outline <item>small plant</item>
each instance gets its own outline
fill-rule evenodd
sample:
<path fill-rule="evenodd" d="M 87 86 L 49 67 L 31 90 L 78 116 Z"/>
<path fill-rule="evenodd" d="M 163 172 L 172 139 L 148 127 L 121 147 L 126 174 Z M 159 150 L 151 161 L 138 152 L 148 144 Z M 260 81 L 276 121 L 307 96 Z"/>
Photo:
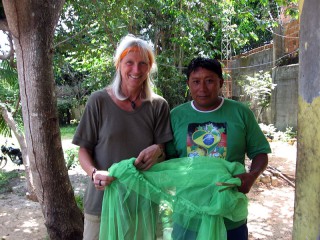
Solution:
<path fill-rule="evenodd" d="M 268 140 L 269 141 L 279 141 L 292 143 L 293 142 L 296 140 L 297 132 L 295 131 L 293 131 L 293 127 L 287 127 L 285 132 L 279 131 L 275 128 L 273 124 L 265 125 L 267 124 L 260 123 L 259 125 L 262 131 Z"/>
<path fill-rule="evenodd" d="M 289 139 L 296 138 L 297 134 L 297 132 L 295 131 L 293 131 L 293 127 L 287 127 L 285 133 L 285 134 Z"/>
<path fill-rule="evenodd" d="M 291 127 L 287 127 L 285 132 L 284 132 L 282 137 L 282 141 L 287 142 L 291 144 L 293 144 L 296 140 L 297 132 L 293 131 L 293 128 Z"/>
<path fill-rule="evenodd" d="M 248 76 L 246 77 L 246 81 L 239 81 L 240 86 L 242 86 L 245 93 L 252 101 L 254 103 L 249 106 L 255 107 L 253 106 L 256 105 L 259 109 L 258 116 L 257 114 L 257 118 L 258 120 L 260 116 L 264 110 L 265 109 L 270 105 L 271 99 L 271 95 L 272 91 L 276 86 L 277 85 L 272 83 L 272 78 L 269 72 L 266 72 L 260 71 L 253 76 L 255 77 Z"/>
<path fill-rule="evenodd" d="M 65 156 L 66 165 L 68 170 L 71 170 L 69 169 L 73 168 L 78 165 L 78 148 L 69 148 L 71 149 L 67 149 L 64 154 Z"/>
<path fill-rule="evenodd" d="M 83 212 L 84 211 L 83 200 L 83 196 L 79 195 L 75 195 L 75 200 L 79 209 Z"/>
<path fill-rule="evenodd" d="M 265 125 L 267 124 L 260 123 L 259 125 L 262 131 L 266 137 L 269 141 L 273 141 L 275 138 L 275 137 L 277 130 L 274 126 L 273 124 Z"/>

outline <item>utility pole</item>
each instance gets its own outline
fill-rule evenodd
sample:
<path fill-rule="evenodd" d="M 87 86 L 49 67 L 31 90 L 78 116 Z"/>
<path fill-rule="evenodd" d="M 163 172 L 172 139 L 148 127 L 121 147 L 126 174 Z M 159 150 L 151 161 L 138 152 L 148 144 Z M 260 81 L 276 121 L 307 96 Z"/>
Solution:
<path fill-rule="evenodd" d="M 225 4 L 224 7 L 221 22 L 222 35 L 221 46 L 221 55 L 222 59 L 221 59 L 224 65 L 224 74 L 225 72 L 224 81 L 224 85 L 222 91 L 223 95 L 227 98 L 231 98 L 232 96 L 232 87 L 231 70 L 229 69 L 231 56 L 231 43 L 230 39 L 231 25 L 231 14 L 233 9 L 231 4 Z"/>
<path fill-rule="evenodd" d="M 299 4 L 300 16 L 300 45 L 299 60 L 299 84 L 298 115 L 298 144 L 297 153 L 296 176 L 295 205 L 293 231 L 293 240 L 312 239 L 320 239 L 320 144 L 320 127 L 319 123 L 320 109 L 320 70 L 319 66 L 320 56 L 320 18 L 319 14 L 320 10 L 320 2 L 317 0 L 300 0 Z"/>

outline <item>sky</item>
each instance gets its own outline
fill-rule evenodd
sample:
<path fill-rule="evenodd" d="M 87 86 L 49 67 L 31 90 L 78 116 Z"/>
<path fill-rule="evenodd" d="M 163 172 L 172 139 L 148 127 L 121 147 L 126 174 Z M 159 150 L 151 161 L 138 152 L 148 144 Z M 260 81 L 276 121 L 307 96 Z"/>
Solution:
<path fill-rule="evenodd" d="M 8 44 L 9 44 L 7 39 L 7 35 L 4 34 L 3 31 L 0 30 L 0 54 L 2 54 L 7 51 L 9 50 L 9 48 Z"/>

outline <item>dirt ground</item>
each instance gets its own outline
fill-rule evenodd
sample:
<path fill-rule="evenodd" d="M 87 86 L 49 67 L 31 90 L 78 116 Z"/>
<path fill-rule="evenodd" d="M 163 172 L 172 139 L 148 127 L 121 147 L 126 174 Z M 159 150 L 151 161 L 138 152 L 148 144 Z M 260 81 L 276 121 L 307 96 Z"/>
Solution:
<path fill-rule="evenodd" d="M 290 186 L 287 181 L 283 180 L 282 178 L 278 178 L 278 186 L 273 186 L 269 183 L 256 183 L 248 195 L 249 199 L 249 214 L 248 218 L 249 240 L 261 240 L 265 239 L 272 240 L 288 240 L 292 239 L 293 212 L 294 206 L 294 187 Z M 39 204 L 28 200 L 25 196 L 25 183 L 24 179 L 14 179 L 10 184 L 12 191 L 6 193 L 0 194 L 0 240 L 42 240 L 49 239 L 46 230 L 42 213 Z M 273 142 L 271 145 L 273 153 L 269 155 L 269 165 L 277 169 L 294 182 L 295 174 L 296 152 L 296 145 L 290 145 L 286 143 L 278 142 Z M 84 190 L 86 178 L 83 171 L 78 167 L 69 171 L 70 179 L 76 193 L 82 194 Z M 14 170 L 19 171 L 23 171 L 23 167 L 14 166 L 12 163 L 8 163 L 4 170 L 9 171 Z"/>

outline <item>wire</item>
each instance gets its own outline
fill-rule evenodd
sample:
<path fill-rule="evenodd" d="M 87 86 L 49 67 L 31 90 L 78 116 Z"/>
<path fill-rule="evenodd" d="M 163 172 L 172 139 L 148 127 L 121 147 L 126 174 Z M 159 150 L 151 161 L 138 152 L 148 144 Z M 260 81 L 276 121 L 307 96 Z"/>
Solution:
<path fill-rule="evenodd" d="M 299 36 L 298 37 L 290 36 L 282 35 L 274 32 L 274 31 L 267 29 L 267 31 L 268 31 L 275 35 L 279 36 L 283 38 L 288 38 L 299 39 Z M 298 33 L 299 34 L 299 32 L 296 32 L 292 34 Z"/>
<path fill-rule="evenodd" d="M 273 61 L 268 62 L 256 65 L 247 66 L 243 67 L 229 68 L 222 68 L 225 70 L 229 70 L 244 69 L 249 68 L 258 67 L 266 65 L 275 63 L 284 58 L 290 55 L 299 51 L 299 49 L 296 49 L 296 50 L 281 57 Z M 164 64 L 158 64 L 159 66 L 170 67 L 178 69 L 185 69 L 188 67 L 178 67 L 170 65 Z"/>
<path fill-rule="evenodd" d="M 224 70 L 228 70 L 243 69 L 247 68 L 258 67 L 266 65 L 275 63 L 282 59 L 283 58 L 284 58 L 294 53 L 299 51 L 299 49 L 296 49 L 296 50 L 281 57 L 273 61 L 269 62 L 256 65 L 247 66 L 245 67 L 229 68 L 223 68 Z"/>

